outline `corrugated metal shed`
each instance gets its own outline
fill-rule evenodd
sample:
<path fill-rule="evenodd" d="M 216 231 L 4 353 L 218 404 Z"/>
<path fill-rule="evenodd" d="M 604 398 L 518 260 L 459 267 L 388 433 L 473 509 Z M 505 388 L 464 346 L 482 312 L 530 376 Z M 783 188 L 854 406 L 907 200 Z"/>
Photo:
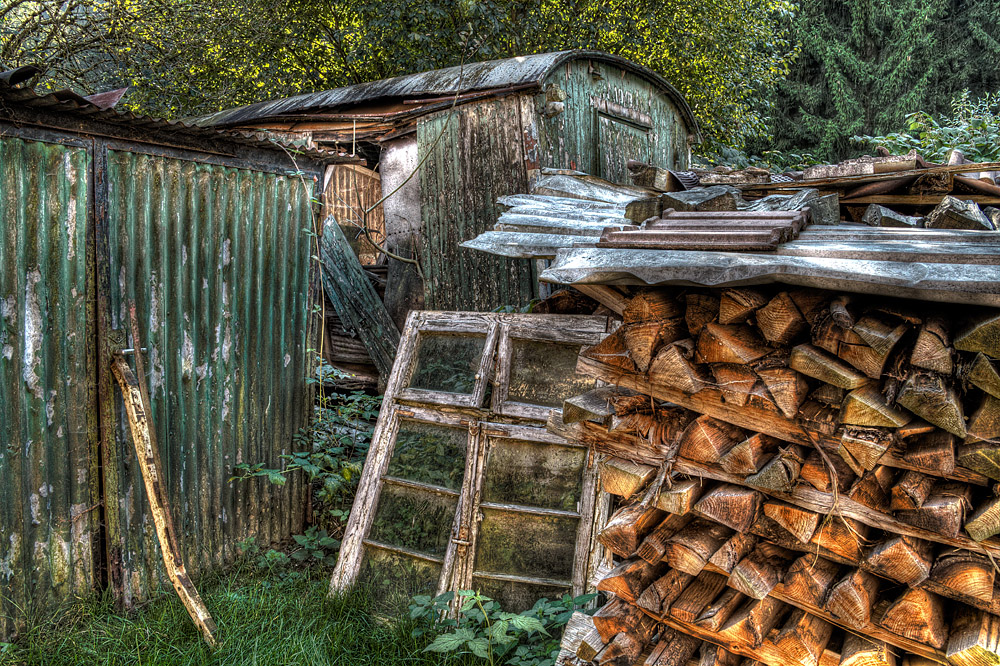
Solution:
<path fill-rule="evenodd" d="M 0 75 L 0 209 L 5 228 L 0 243 L 0 451 L 0 637 L 45 617 L 56 602 L 108 586 L 125 605 L 147 598 L 162 587 L 161 564 L 118 394 L 109 372 L 111 353 L 132 344 L 122 333 L 126 308 L 134 302 L 140 317 L 155 422 L 180 541 L 191 570 L 202 573 L 233 561 L 238 543 L 252 536 L 265 543 L 283 539 L 302 528 L 306 484 L 296 477 L 280 489 L 260 480 L 236 486 L 227 482 L 238 462 L 278 464 L 311 409 L 308 353 L 315 285 L 309 262 L 313 196 L 331 154 L 318 151 L 293 153 L 269 140 L 103 111 L 76 95 L 41 95 L 7 86 Z"/>
<path fill-rule="evenodd" d="M 540 88 L 547 78 L 562 65 L 573 60 L 588 59 L 613 65 L 656 84 L 669 99 L 680 108 L 690 126 L 697 135 L 697 121 L 681 94 L 662 77 L 644 67 L 620 57 L 598 51 L 568 50 L 480 62 L 370 82 L 225 110 L 199 119 L 197 124 L 205 126 L 233 126 L 250 124 L 284 115 L 297 115 L 313 111 L 341 109 L 355 105 L 394 99 L 443 96 L 491 90 Z"/>

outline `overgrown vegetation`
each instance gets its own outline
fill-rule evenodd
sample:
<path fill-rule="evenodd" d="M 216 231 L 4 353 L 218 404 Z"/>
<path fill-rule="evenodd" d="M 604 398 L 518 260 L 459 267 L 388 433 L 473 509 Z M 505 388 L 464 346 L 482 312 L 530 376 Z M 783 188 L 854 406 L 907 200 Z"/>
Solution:
<path fill-rule="evenodd" d="M 531 609 L 518 613 L 505 612 L 496 601 L 473 591 L 461 591 L 457 598 L 453 591 L 434 598 L 427 596 L 415 597 L 410 607 L 410 618 L 418 623 L 410 634 L 417 639 L 433 636 L 433 641 L 424 648 L 425 652 L 462 656 L 470 654 L 491 664 L 506 664 L 510 666 L 554 666 L 559 650 L 559 642 L 564 628 L 574 611 L 581 610 L 598 595 L 591 594 L 574 597 L 567 595 L 558 600 L 539 599 Z M 448 611 L 453 602 L 459 604 L 458 618 L 452 618 Z"/>
<path fill-rule="evenodd" d="M 942 162 L 947 160 L 952 150 L 959 149 L 970 161 L 981 162 L 1000 161 L 1000 93 L 987 94 L 974 100 L 967 89 L 952 101 L 950 115 L 936 118 L 929 113 L 923 111 L 907 114 L 906 119 L 906 130 L 879 136 L 853 136 L 852 141 L 867 147 L 883 146 L 894 154 L 904 154 L 914 149 L 928 161 Z"/>

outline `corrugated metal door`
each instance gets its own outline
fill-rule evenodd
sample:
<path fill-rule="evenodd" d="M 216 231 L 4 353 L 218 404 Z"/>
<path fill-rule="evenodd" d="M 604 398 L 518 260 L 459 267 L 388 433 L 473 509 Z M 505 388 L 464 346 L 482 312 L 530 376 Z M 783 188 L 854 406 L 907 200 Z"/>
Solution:
<path fill-rule="evenodd" d="M 239 541 L 252 536 L 265 545 L 302 530 L 306 486 L 297 475 L 281 488 L 261 480 L 229 483 L 236 464 L 262 462 L 277 468 L 311 409 L 306 380 L 312 182 L 295 177 L 116 150 L 107 152 L 109 293 L 105 295 L 113 328 L 128 328 L 127 308 L 134 301 L 141 326 L 154 420 L 180 544 L 189 571 L 194 575 L 233 561 Z M 120 422 L 113 459 L 105 477 L 108 496 L 120 508 L 116 525 L 109 525 L 112 584 L 120 587 L 127 605 L 163 586 L 160 556 L 127 429 Z"/>
<path fill-rule="evenodd" d="M 97 499 L 96 477 L 92 469 L 96 438 L 94 379 L 92 286 L 93 247 L 88 214 L 91 154 L 86 147 L 59 136 L 61 143 L 0 138 L 0 391 L 0 638 L 27 622 L 38 621 L 59 600 L 91 591 L 94 581 L 92 546 L 96 539 Z"/>

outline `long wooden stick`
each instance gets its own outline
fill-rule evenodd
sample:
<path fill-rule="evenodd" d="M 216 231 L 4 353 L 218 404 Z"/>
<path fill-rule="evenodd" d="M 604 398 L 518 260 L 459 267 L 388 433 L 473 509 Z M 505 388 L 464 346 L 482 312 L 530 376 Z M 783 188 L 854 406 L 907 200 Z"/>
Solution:
<path fill-rule="evenodd" d="M 121 389 L 132 436 L 166 571 L 178 595 L 207 644 L 212 647 L 218 646 L 214 633 L 217 629 L 215 623 L 187 573 L 176 541 L 169 505 L 159 472 L 151 438 L 151 428 L 139 383 L 122 354 L 116 354 L 113 360 L 112 369 Z M 137 355 L 139 349 L 136 341 Z"/>

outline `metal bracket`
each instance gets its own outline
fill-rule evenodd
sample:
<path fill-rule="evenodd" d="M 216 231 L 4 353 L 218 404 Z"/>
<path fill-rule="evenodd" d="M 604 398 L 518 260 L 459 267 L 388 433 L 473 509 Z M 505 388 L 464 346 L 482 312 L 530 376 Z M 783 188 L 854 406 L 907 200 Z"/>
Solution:
<path fill-rule="evenodd" d="M 127 347 L 128 343 L 126 330 L 122 329 L 112 329 L 108 336 L 108 342 L 113 354 L 120 354 L 127 356 L 135 353 L 135 349 L 131 347 Z M 144 347 L 140 351 L 144 353 L 148 350 Z"/>

